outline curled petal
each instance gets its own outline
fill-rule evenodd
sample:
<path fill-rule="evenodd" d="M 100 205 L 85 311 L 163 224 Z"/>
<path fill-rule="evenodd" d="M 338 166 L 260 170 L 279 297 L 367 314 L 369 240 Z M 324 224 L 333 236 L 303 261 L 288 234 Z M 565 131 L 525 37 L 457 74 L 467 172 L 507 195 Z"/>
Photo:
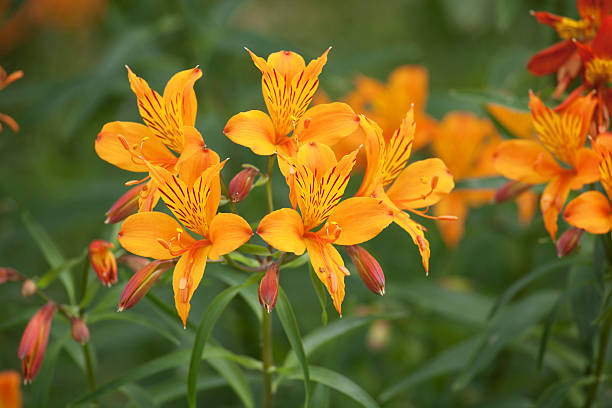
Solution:
<path fill-rule="evenodd" d="M 429 243 L 424 234 L 424 228 L 416 222 L 406 213 L 402 211 L 396 211 L 395 213 L 394 222 L 409 233 L 414 243 L 418 248 L 422 258 L 422 262 L 427 275 L 429 271 L 430 247 Z"/>
<path fill-rule="evenodd" d="M 257 232 L 263 240 L 278 250 L 286 252 L 291 252 L 297 255 L 303 254 L 306 248 L 303 240 L 304 230 L 304 225 L 299 213 L 292 209 L 284 208 L 273 212 L 265 216 L 261 221 L 258 227 Z"/>
<path fill-rule="evenodd" d="M 564 215 L 565 219 L 569 224 L 587 231 L 594 234 L 603 234 L 609 232 L 612 227 L 612 208 L 607 198 L 599 192 L 595 191 L 589 191 L 582 194 L 568 204 L 565 210 Z"/>

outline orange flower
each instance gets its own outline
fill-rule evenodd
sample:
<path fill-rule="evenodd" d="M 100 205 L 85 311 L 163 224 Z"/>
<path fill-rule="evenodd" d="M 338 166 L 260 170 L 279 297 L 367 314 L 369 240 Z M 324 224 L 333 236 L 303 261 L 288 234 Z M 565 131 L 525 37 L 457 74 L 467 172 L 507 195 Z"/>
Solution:
<path fill-rule="evenodd" d="M 91 265 L 102 283 L 109 287 L 117 282 L 117 265 L 115 257 L 111 250 L 115 245 L 103 240 L 93 240 L 89 246 L 89 257 Z"/>
<path fill-rule="evenodd" d="M 357 195 L 378 198 L 393 213 L 393 221 L 409 233 L 414 243 L 418 246 L 426 272 L 428 273 L 430 252 L 429 244 L 424 234 L 425 228 L 411 218 L 405 210 L 427 218 L 456 219 L 456 217 L 432 217 L 426 214 L 429 207 L 437 202 L 454 188 L 453 177 L 443 161 L 437 158 L 428 159 L 415 162 L 405 167 L 409 159 L 415 136 L 415 123 L 413 109 L 410 109 L 389 141 L 385 141 L 382 129 L 374 122 L 364 117 L 361 122 L 365 135 L 367 165 L 363 181 Z"/>
<path fill-rule="evenodd" d="M 566 208 L 564 214 L 565 219 L 569 224 L 587 231 L 594 234 L 601 234 L 608 233 L 612 228 L 612 207 L 610 201 L 612 198 L 612 134 L 599 135 L 594 146 L 596 152 L 599 157 L 599 165 L 598 167 L 601 183 L 608 197 L 597 191 L 590 191 L 583 193 L 569 203 Z"/>
<path fill-rule="evenodd" d="M 583 64 L 576 50 L 574 40 L 588 43 L 593 39 L 603 18 L 610 13 L 612 6 L 612 0 L 577 0 L 576 3 L 581 19 L 577 20 L 544 12 L 531 12 L 540 23 L 554 27 L 562 41 L 539 52 L 532 57 L 528 63 L 528 70 L 535 75 L 543 76 L 556 72 L 558 83 L 553 96 L 559 98 L 582 69 Z"/>
<path fill-rule="evenodd" d="M 41 367 L 47 346 L 50 330 L 52 320 L 56 310 L 56 306 L 53 302 L 49 302 L 38 311 L 31 319 L 26 327 L 21 340 L 18 352 L 18 356 L 22 361 L 22 369 L 25 383 L 31 382 L 38 373 Z"/>
<path fill-rule="evenodd" d="M 436 157 L 442 159 L 456 180 L 474 177 L 484 177 L 491 176 L 496 174 L 493 164 L 493 152 L 501 140 L 492 123 L 486 119 L 481 119 L 469 112 L 452 112 L 447 114 L 439 125 L 432 143 L 432 151 Z M 456 247 L 463 235 L 466 220 L 469 207 L 478 206 L 490 201 L 495 193 L 494 189 L 466 189 L 451 192 L 439 202 L 435 209 L 436 215 L 451 214 L 458 216 L 458 222 L 438 222 L 438 226 L 446 244 L 451 247 Z"/>
<path fill-rule="evenodd" d="M 375 79 L 364 76 L 356 77 L 356 90 L 347 96 L 346 101 L 357 112 L 365 115 L 377 123 L 382 129 L 384 138 L 387 143 L 392 138 L 397 126 L 402 120 L 406 112 L 413 107 L 415 121 L 419 124 L 415 137 L 412 148 L 419 149 L 430 141 L 434 133 L 436 124 L 435 120 L 425 113 L 428 93 L 428 72 L 424 67 L 407 65 L 396 68 L 389 76 L 387 84 L 382 83 Z M 350 152 L 362 143 L 363 139 L 352 136 L 341 141 L 338 146 L 333 148 L 338 152 Z"/>
<path fill-rule="evenodd" d="M 0 408 L 22 408 L 22 400 L 20 384 L 21 381 L 20 376 L 16 371 L 2 371 L 0 374 Z"/>
<path fill-rule="evenodd" d="M 19 70 L 7 75 L 6 71 L 0 66 L 0 91 L 7 87 L 11 83 L 23 77 L 23 71 Z M 0 133 L 2 130 L 2 121 L 7 125 L 15 132 L 19 131 L 19 127 L 15 120 L 11 117 L 5 114 L 0 113 Z"/>
<path fill-rule="evenodd" d="M 225 162 L 212 165 L 202 172 L 199 177 L 190 180 L 180 179 L 166 169 L 148 164 L 151 177 L 156 184 L 164 201 L 176 217 L 189 230 L 203 237 L 197 241 L 173 218 L 162 212 L 143 212 L 132 215 L 125 220 L 119 233 L 119 241 L 125 249 L 137 255 L 159 259 L 170 259 L 181 256 L 173 272 L 173 285 L 176 308 L 185 326 L 190 307 L 190 301 L 203 276 L 207 258 L 217 260 L 223 255 L 231 252 L 249 240 L 252 234 L 249 224 L 236 214 L 217 213 L 220 197 L 220 183 L 219 174 Z"/>
<path fill-rule="evenodd" d="M 182 71 L 174 75 L 167 84 L 162 96 L 150 88 L 145 80 L 137 76 L 127 67 L 131 87 L 137 97 L 140 113 L 146 125 L 130 122 L 111 122 L 104 125 L 95 142 L 95 149 L 100 158 L 122 169 L 134 172 L 149 172 L 144 160 L 176 173 L 185 165 L 187 161 L 218 161 L 218 156 L 206 147 L 201 135 L 194 127 L 197 109 L 197 102 L 193 88 L 195 81 L 202 76 L 201 70 L 197 68 Z M 151 211 L 159 200 L 159 192 L 154 184 L 149 180 L 140 194 L 139 205 L 140 211 Z M 148 180 L 149 176 L 142 180 L 126 183 L 132 185 Z"/>
<path fill-rule="evenodd" d="M 299 214 L 295 209 L 285 208 L 273 212 L 265 216 L 260 223 L 257 232 L 267 243 L 280 251 L 291 252 L 301 256 L 307 249 L 313 269 L 332 297 L 335 308 L 341 315 L 341 306 L 345 293 L 344 277 L 350 274 L 334 245 L 355 245 L 373 238 L 385 228 L 392 220 L 392 215 L 381 203 L 379 199 L 368 197 L 355 197 L 340 201 L 348 183 L 351 171 L 355 163 L 356 150 L 337 161 L 334 152 L 326 145 L 313 142 L 301 146 L 295 158 L 280 158 L 288 164 L 293 177 L 293 182 L 290 186 L 300 211 Z"/>
<path fill-rule="evenodd" d="M 499 173 L 508 178 L 530 184 L 548 183 L 540 199 L 540 206 L 544 219 L 544 224 L 552 239 L 556 239 L 558 215 L 562 210 L 570 190 L 580 189 L 584 184 L 593 182 L 599 179 L 595 153 L 584 145 L 591 121 L 595 104 L 595 100 L 591 96 L 578 98 L 567 110 L 559 114 L 546 107 L 538 97 L 530 92 L 530 107 L 538 140 L 514 140 L 502 142 L 495 154 L 495 167 Z M 566 165 L 560 165 L 555 158 Z"/>
<path fill-rule="evenodd" d="M 290 157 L 295 155 L 300 145 L 309 142 L 318 142 L 333 145 L 358 128 L 358 117 L 348 105 L 341 103 L 322 104 L 307 110 L 319 83 L 318 77 L 327 60 L 328 48 L 319 59 L 312 60 L 306 67 L 304 60 L 299 54 L 289 51 L 282 51 L 270 54 L 267 61 L 257 56 L 247 49 L 253 61 L 262 74 L 262 91 L 269 115 L 259 110 L 253 110 L 235 115 L 228 121 L 224 129 L 224 134 L 235 143 L 249 148 L 257 155 L 270 155 L 277 153 Z"/>

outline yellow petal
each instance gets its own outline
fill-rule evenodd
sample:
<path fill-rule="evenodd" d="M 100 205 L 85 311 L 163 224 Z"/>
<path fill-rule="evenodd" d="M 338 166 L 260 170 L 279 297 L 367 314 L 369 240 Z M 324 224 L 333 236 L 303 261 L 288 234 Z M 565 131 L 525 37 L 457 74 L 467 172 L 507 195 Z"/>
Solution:
<path fill-rule="evenodd" d="M 535 135 L 535 131 L 530 111 L 524 111 L 518 110 L 496 103 L 489 103 L 485 105 L 487 110 L 499 124 L 513 135 L 520 138 L 527 139 L 533 139 Z"/>
<path fill-rule="evenodd" d="M 221 256 L 233 251 L 248 241 L 253 234 L 250 226 L 243 218 L 235 214 L 225 213 L 220 213 L 215 215 L 210 224 L 209 235 L 208 237 L 211 242 L 211 249 L 209 255 L 210 259 L 217 260 Z"/>
<path fill-rule="evenodd" d="M 543 172 L 539 169 L 554 169 L 561 170 L 551 155 L 536 141 L 522 140 L 503 141 L 495 153 L 494 160 L 495 169 L 505 177 L 511 179 L 524 182 L 530 184 L 537 184 L 545 182 L 551 178 L 551 172 Z"/>
<path fill-rule="evenodd" d="M 387 196 L 401 209 L 416 208 L 420 208 L 435 204 L 437 202 L 454 188 L 454 181 L 452 175 L 442 160 L 436 158 L 432 159 L 426 159 L 412 163 L 401 172 L 395 181 L 387 191 Z"/>
<path fill-rule="evenodd" d="M 555 241 L 558 228 L 557 222 L 558 216 L 562 210 L 570 190 L 571 176 L 566 174 L 562 174 L 552 179 L 545 188 L 540 199 L 540 206 L 543 216 L 544 224 L 553 241 Z"/>
<path fill-rule="evenodd" d="M 183 230 L 177 221 L 167 214 L 158 212 L 142 212 L 130 216 L 124 221 L 118 234 L 118 240 L 122 246 L 128 251 L 141 256 L 159 259 L 170 259 L 176 257 L 167 248 L 160 244 L 159 239 L 163 240 L 169 243 L 181 232 L 181 242 L 187 247 L 196 241 Z"/>
<path fill-rule="evenodd" d="M 258 225 L 257 232 L 263 240 L 273 247 L 280 251 L 291 252 L 297 255 L 303 254 L 306 248 L 303 240 L 304 230 L 304 225 L 302 219 L 298 213 L 292 209 L 284 208 L 275 211 L 265 216 Z"/>
<path fill-rule="evenodd" d="M 211 149 L 207 147 L 199 132 L 194 127 L 184 126 L 185 136 L 185 146 L 177 163 L 180 178 L 188 186 L 192 186 L 203 171 L 212 166 L 217 166 L 220 162 L 219 155 Z"/>
<path fill-rule="evenodd" d="M 410 218 L 408 214 L 402 211 L 397 211 L 395 214 L 394 222 L 408 232 L 414 243 L 418 248 L 422 258 L 422 262 L 426 272 L 428 275 L 429 269 L 430 248 L 429 243 L 424 234 L 424 228 L 419 224 Z"/>
<path fill-rule="evenodd" d="M 223 131 L 226 136 L 235 143 L 250 148 L 255 154 L 262 155 L 270 155 L 276 152 L 276 142 L 274 126 L 269 116 L 260 111 L 252 110 L 253 111 L 243 112 L 233 116 L 227 123 Z"/>
<path fill-rule="evenodd" d="M 382 175 L 382 182 L 384 187 L 396 179 L 409 160 L 414 140 L 415 130 L 416 124 L 414 118 L 414 108 L 411 107 L 402 121 L 399 128 L 393 134 L 389 141 L 385 146 L 384 152 Z"/>
<path fill-rule="evenodd" d="M 364 135 L 366 156 L 367 162 L 366 170 L 360 187 L 356 195 L 361 196 L 367 196 L 371 195 L 375 188 L 382 183 L 382 178 L 384 166 L 385 142 L 382 129 L 373 121 L 363 116 L 360 125 Z"/>
<path fill-rule="evenodd" d="M 185 327 L 190 308 L 190 301 L 203 276 L 207 261 L 207 257 L 210 247 L 204 246 L 189 251 L 181 256 L 173 272 L 173 288 L 175 299 L 175 305 L 178 313 Z"/>
<path fill-rule="evenodd" d="M 182 115 L 183 124 L 189 126 L 194 126 L 197 112 L 197 99 L 193 88 L 196 81 L 202 77 L 202 72 L 198 67 L 186 70 L 177 73 L 170 79 L 165 88 L 163 97 L 166 105 L 170 107 L 169 112 L 174 115 Z"/>
<path fill-rule="evenodd" d="M 164 145 L 159 139 L 155 138 L 150 129 L 146 126 L 141 124 L 130 122 L 121 122 L 117 121 L 105 124 L 97 137 L 95 144 L 95 150 L 99 157 L 108 162 L 116 166 L 125 170 L 137 172 L 147 172 L 148 170 L 143 161 L 132 154 L 142 155 L 150 161 L 158 164 L 166 163 L 171 166 L 177 159 Z M 123 138 L 132 152 L 128 151 L 121 140 Z"/>
<path fill-rule="evenodd" d="M 355 245 L 369 240 L 375 237 L 393 221 L 394 215 L 380 200 L 368 197 L 354 197 L 343 201 L 335 207 L 323 228 L 323 231 L 329 225 L 337 224 L 341 230 L 339 235 L 333 244 L 342 245 Z"/>
<path fill-rule="evenodd" d="M 289 79 L 291 79 L 306 68 L 304 59 L 297 53 L 284 50 L 270 54 L 267 59 L 267 65 L 271 68 L 275 69 L 278 73 Z"/>
<path fill-rule="evenodd" d="M 335 102 L 326 104 L 317 105 L 307 110 L 297 126 L 294 134 L 300 144 L 311 142 L 317 142 L 332 146 L 344 138 L 350 135 L 358 129 L 360 121 L 360 117 L 347 104 Z"/>
<path fill-rule="evenodd" d="M 328 145 L 316 142 L 309 142 L 300 147 L 297 154 L 297 161 L 309 168 L 314 174 L 320 175 L 324 174 L 337 163 L 336 157 L 333 151 Z"/>
<path fill-rule="evenodd" d="M 612 227 L 612 209 L 609 201 L 602 193 L 595 191 L 589 191 L 580 195 L 569 203 L 566 208 L 564 214 L 565 219 L 569 224 L 587 231 L 594 234 L 601 234 L 609 232 Z"/>
<path fill-rule="evenodd" d="M 334 246 L 328 243 L 324 243 L 317 239 L 306 239 L 305 241 L 310 261 L 317 276 L 325 286 L 333 301 L 334 306 L 340 315 L 342 316 L 341 307 L 345 294 L 345 289 L 344 278 L 346 269 L 342 258 Z"/>

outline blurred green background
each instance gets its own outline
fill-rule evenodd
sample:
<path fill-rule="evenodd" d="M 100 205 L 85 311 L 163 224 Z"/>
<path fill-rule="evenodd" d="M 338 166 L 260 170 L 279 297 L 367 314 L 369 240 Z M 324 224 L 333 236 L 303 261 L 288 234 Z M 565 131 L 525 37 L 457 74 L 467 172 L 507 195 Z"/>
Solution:
<path fill-rule="evenodd" d="M 77 257 L 92 239 L 112 236 L 113 228 L 103 225 L 104 213 L 125 189 L 123 183 L 133 176 L 97 158 L 92 145 L 104 123 L 116 120 L 141 121 L 134 96 L 127 81 L 126 64 L 159 92 L 173 73 L 199 64 L 205 74 L 195 87 L 199 105 L 196 125 L 209 145 L 223 157 L 232 157 L 223 172 L 228 180 L 246 161 L 264 169 L 266 160 L 230 143 L 221 132 L 228 118 L 240 111 L 264 108 L 259 75 L 243 46 L 262 56 L 281 49 L 297 51 L 308 61 L 333 45 L 319 85 L 335 100 L 352 91 L 354 75 L 363 74 L 385 81 L 392 68 L 408 63 L 424 65 L 430 72 L 429 114 L 440 120 L 451 109 L 471 110 L 483 116 L 482 103 L 487 100 L 509 100 L 526 108 L 527 89 L 551 90 L 554 78 L 535 78 L 524 69 L 529 56 L 556 40 L 553 30 L 538 24 L 528 13 L 532 8 L 576 17 L 574 1 L 496 0 L 282 1 L 197 0 L 132 2 L 110 0 L 79 28 L 32 22 L 1 56 L 0 63 L 8 72 L 23 69 L 25 76 L 0 93 L 0 111 L 14 117 L 22 128 L 18 134 L 6 128 L 0 135 L 0 266 L 13 266 L 27 276 L 40 276 L 50 268 L 22 222 L 22 215 L 29 212 L 48 232 L 66 257 Z M 445 248 L 433 223 L 427 223 L 432 249 L 431 274 L 426 279 L 416 249 L 407 234 L 394 225 L 367 246 L 383 266 L 387 280 L 387 296 L 380 298 L 370 293 L 354 274 L 349 280 L 343 309 L 345 318 L 371 312 L 403 311 L 402 317 L 387 324 L 366 325 L 322 347 L 309 361 L 346 375 L 388 407 L 532 406 L 549 387 L 567 380 L 586 365 L 579 354 L 581 338 L 572 327 L 569 307 L 562 301 L 555 324 L 559 354 L 548 356 L 542 369 L 537 368 L 536 359 L 545 319 L 565 285 L 565 270 L 541 279 L 519 294 L 500 319 L 486 320 L 493 303 L 514 281 L 556 258 L 538 215 L 528 227 L 517 226 L 514 203 L 471 210 L 465 235 L 456 252 Z M 97 383 L 103 383 L 132 368 L 177 349 L 176 345 L 152 330 L 124 321 L 102 321 L 89 324 L 97 360 Z M 19 368 L 16 349 L 27 318 L 40 304 L 37 299 L 21 299 L 17 284 L 0 286 L 0 369 Z M 237 298 L 223 315 L 212 334 L 228 350 L 259 358 L 259 333 L 251 312 L 243 300 Z M 60 407 L 88 390 L 79 354 L 70 340 L 58 357 L 50 389 L 49 406 Z M 320 308 L 305 267 L 283 271 L 280 280 L 293 305 L 303 335 L 321 326 Z M 121 406 L 160 391 L 165 386 L 184 384 L 187 363 L 102 397 L 101 406 Z M 241 407 L 241 401 L 209 364 L 202 364 L 201 377 L 219 381 L 219 387 L 199 394 L 202 406 Z M 160 317 L 149 302 L 143 301 L 133 311 L 163 325 L 184 348 L 190 348 L 194 337 L 175 322 Z M 208 303 L 226 285 L 213 277 L 204 280 L 192 303 L 191 321 L 197 322 Z M 298 406 L 304 394 L 300 381 L 283 382 L 275 399 L 278 407 Z M 253 226 L 263 217 L 265 205 L 263 191 L 255 191 L 239 208 Z M 359 405 L 340 393 L 318 386 L 315 406 L 351 407 Z M 121 287 L 99 289 L 94 303 L 101 310 L 114 310 Z M 290 348 L 276 318 L 274 322 L 275 361 L 280 362 Z M 34 406 L 44 392 L 44 380 L 24 389 L 27 404 Z M 257 403 L 262 381 L 258 372 L 246 373 Z M 153 292 L 173 306 L 169 283 L 156 286 Z M 8 22 L 26 2 L 9 3 L 0 25 Z M 52 331 L 52 343 L 63 337 L 68 326 L 57 318 Z M 276 202 L 287 204 L 285 186 L 277 176 Z M 471 355 L 480 336 L 497 345 Z M 185 398 L 180 396 L 162 406 L 184 406 Z M 58 284 L 49 290 L 60 299 L 65 295 Z M 210 265 L 207 270 L 223 274 L 226 269 Z M 404 380 L 409 381 L 395 393 L 391 387 Z M 335 312 L 328 307 L 330 322 L 337 320 Z M 129 273 L 123 269 L 120 274 L 124 281 Z M 457 344 L 464 348 L 449 354 Z"/>

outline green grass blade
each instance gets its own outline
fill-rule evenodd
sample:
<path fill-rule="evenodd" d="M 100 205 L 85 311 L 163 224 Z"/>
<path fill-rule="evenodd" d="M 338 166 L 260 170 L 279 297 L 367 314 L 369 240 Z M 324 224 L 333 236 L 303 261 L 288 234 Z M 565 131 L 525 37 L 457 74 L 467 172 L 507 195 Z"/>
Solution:
<path fill-rule="evenodd" d="M 311 265 L 309 265 L 309 273 L 313 286 L 321 307 L 321 321 L 322 325 L 326 326 L 328 321 L 327 306 L 327 296 L 325 292 L 325 289 L 321 281 L 316 275 Z"/>
<path fill-rule="evenodd" d="M 103 312 L 89 316 L 87 322 L 89 324 L 93 324 L 100 321 L 112 320 L 117 321 L 124 321 L 146 327 L 156 332 L 177 346 L 180 345 L 180 340 L 165 327 L 150 319 L 142 315 L 126 311 L 121 312 Z"/>
<path fill-rule="evenodd" d="M 217 372 L 223 376 L 239 398 L 244 406 L 247 408 L 254 408 L 254 399 L 252 391 L 247 383 L 243 373 L 239 367 L 234 363 L 224 358 L 208 358 L 207 361 Z"/>

